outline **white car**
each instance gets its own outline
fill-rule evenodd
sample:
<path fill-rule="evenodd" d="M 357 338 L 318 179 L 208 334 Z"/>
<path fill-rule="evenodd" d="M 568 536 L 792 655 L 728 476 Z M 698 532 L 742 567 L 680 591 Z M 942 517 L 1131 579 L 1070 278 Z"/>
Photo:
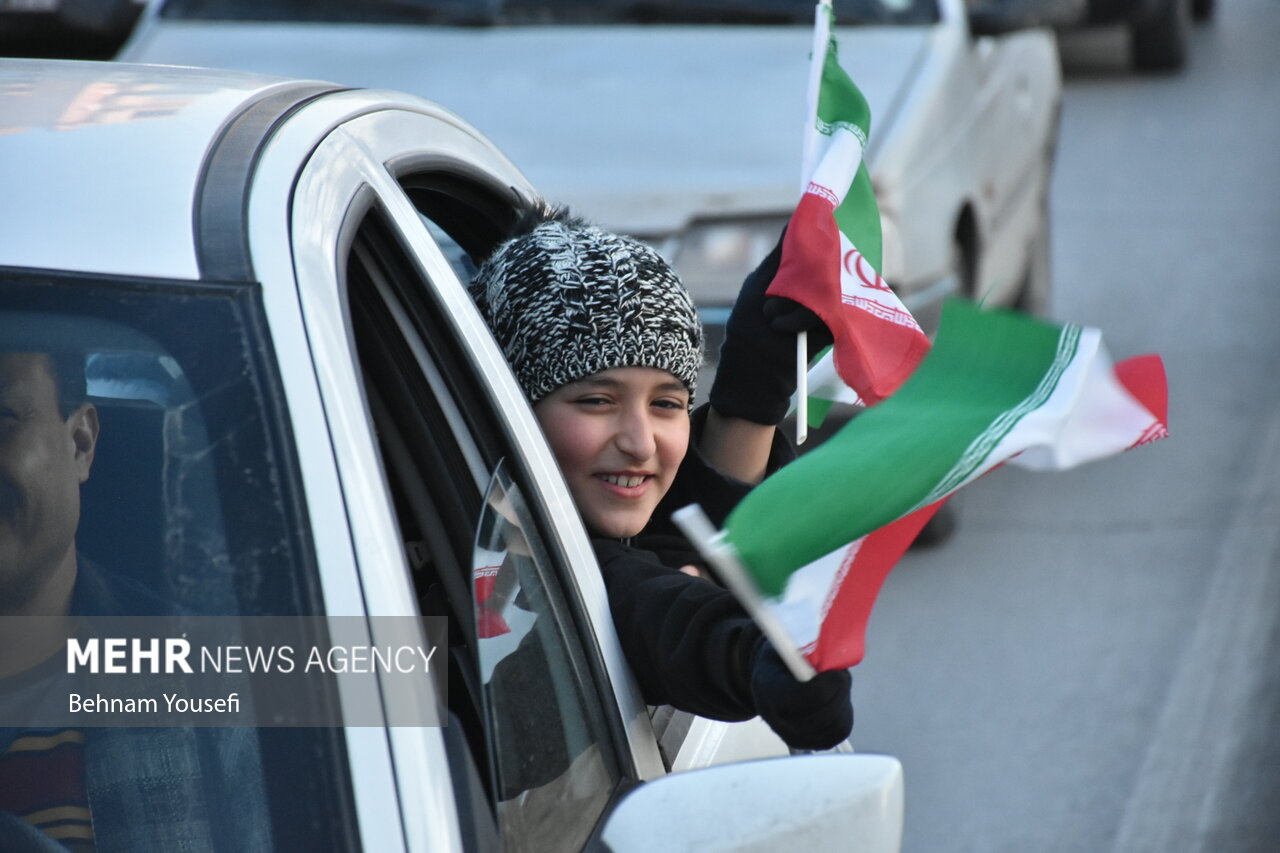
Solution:
<path fill-rule="evenodd" d="M 650 240 L 673 262 L 712 322 L 731 304 L 743 277 L 772 246 L 799 196 L 802 129 L 814 4 L 809 0 L 696 0 L 688 2 L 566 4 L 534 0 L 477 4 L 430 0 L 411 3 L 157 0 L 120 54 L 123 60 L 237 68 L 425 93 L 465 115 L 514 158 L 545 193 L 611 228 Z M 1082 7 L 1082 0 L 840 0 L 835 5 L 841 62 L 871 103 L 872 127 L 867 160 L 881 209 L 886 253 L 883 274 L 928 327 L 941 297 L 953 292 L 1043 313 L 1049 301 L 1049 195 L 1062 81 L 1053 34 L 1028 25 Z"/>
<path fill-rule="evenodd" d="M 0 60 L 0 354 L 41 352 L 83 376 L 102 427 L 81 497 L 75 603 L 87 578 L 135 589 L 125 608 L 156 597 L 235 626 L 265 616 L 304 620 L 318 632 L 377 645 L 445 623 L 432 676 L 318 697 L 332 715 L 326 725 L 119 730 L 86 720 L 40 745 L 82 744 L 87 799 L 82 822 L 54 820 L 56 832 L 91 834 L 99 851 L 281 850 L 446 851 L 488 849 L 577 850 L 599 842 L 614 850 L 899 849 L 902 814 L 902 768 L 891 757 L 847 754 L 790 756 L 762 735 L 762 724 L 694 721 L 687 739 L 664 754 L 618 645 L 595 558 L 558 469 L 528 405 L 460 281 L 460 271 L 499 242 L 532 186 L 495 146 L 451 112 L 416 96 L 231 72 L 98 63 Z M 22 479 L 38 475 L 8 430 L 24 409 L 0 382 L 0 521 L 15 511 Z M 509 559 L 518 567 L 502 631 L 476 629 L 487 570 Z M 42 728 L 30 706 L 0 700 L 0 750 L 22 729 Z M 0 849 L 41 849 L 25 821 L 0 812 Z M 440 706 L 449 724 L 432 727 L 414 713 Z M 526 678 L 503 678 L 518 649 Z M 14 526 L 4 524 L 0 540 L 9 555 Z"/>

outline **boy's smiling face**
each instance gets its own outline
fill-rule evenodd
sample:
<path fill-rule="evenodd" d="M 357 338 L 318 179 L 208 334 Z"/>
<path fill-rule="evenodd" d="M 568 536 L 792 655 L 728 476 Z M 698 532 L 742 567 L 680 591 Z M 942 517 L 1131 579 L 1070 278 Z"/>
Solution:
<path fill-rule="evenodd" d="M 616 538 L 635 536 L 645 527 L 662 497 L 666 494 L 690 444 L 689 390 L 670 373 L 646 366 L 607 369 L 557 389 L 537 402 L 533 409 L 554 453 L 582 517 L 593 535 Z"/>

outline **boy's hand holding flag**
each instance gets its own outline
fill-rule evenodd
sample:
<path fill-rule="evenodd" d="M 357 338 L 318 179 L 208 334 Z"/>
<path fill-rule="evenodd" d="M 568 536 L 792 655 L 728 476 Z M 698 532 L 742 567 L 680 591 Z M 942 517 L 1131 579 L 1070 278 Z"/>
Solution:
<path fill-rule="evenodd" d="M 830 32 L 833 14 L 829 1 L 817 6 L 809 96 L 809 116 L 804 149 L 804 192 L 784 236 L 780 266 L 767 294 L 788 298 L 809 308 L 820 317 L 834 336 L 834 365 L 845 384 L 870 405 L 887 397 L 910 375 L 929 348 L 929 342 L 915 320 L 881 276 L 882 247 L 880 217 L 863 155 L 870 127 L 870 110 L 864 97 L 838 63 L 837 45 Z"/>
<path fill-rule="evenodd" d="M 800 384 L 799 402 L 803 410 L 807 392 L 788 365 L 795 359 L 800 377 L 810 360 L 834 343 L 834 369 L 854 393 L 849 396 L 872 404 L 886 397 L 909 375 L 929 347 L 929 341 L 907 309 L 879 275 L 882 251 L 879 213 L 862 155 L 871 119 L 866 101 L 837 62 L 836 44 L 830 33 L 832 10 L 828 1 L 817 6 L 809 98 L 811 120 L 805 131 L 804 193 L 779 243 L 746 280 L 728 323 L 720 361 L 749 366 L 736 372 L 736 377 L 751 376 L 751 384 L 718 374 L 710 395 L 717 412 L 772 426 L 782 420 L 791 395 Z M 816 370 L 830 370 L 830 354 Z M 803 430 L 804 414 L 797 419 Z"/>

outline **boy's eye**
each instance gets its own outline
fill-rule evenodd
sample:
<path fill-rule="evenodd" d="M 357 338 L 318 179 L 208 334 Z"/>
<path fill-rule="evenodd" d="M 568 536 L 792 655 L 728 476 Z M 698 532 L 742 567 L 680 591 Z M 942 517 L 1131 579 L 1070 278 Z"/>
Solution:
<path fill-rule="evenodd" d="M 608 405 L 610 401 L 606 398 L 598 396 L 591 396 L 579 398 L 574 402 L 577 404 L 587 406 L 595 406 Z"/>
<path fill-rule="evenodd" d="M 684 411 L 688 409 L 687 402 L 671 399 L 662 399 L 654 401 L 654 405 L 660 408 L 678 411 Z"/>

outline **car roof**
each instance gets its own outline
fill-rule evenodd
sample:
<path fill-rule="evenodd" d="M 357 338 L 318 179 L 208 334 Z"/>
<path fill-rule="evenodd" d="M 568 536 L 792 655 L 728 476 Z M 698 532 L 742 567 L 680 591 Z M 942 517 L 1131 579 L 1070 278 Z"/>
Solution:
<path fill-rule="evenodd" d="M 271 102 L 274 119 L 299 101 L 332 87 L 242 72 L 113 63 L 0 59 L 0 184 L 4 189 L 0 218 L 0 266 L 46 268 L 174 278 L 199 278 L 194 231 L 201 184 L 207 177 L 212 146 L 255 105 Z"/>

